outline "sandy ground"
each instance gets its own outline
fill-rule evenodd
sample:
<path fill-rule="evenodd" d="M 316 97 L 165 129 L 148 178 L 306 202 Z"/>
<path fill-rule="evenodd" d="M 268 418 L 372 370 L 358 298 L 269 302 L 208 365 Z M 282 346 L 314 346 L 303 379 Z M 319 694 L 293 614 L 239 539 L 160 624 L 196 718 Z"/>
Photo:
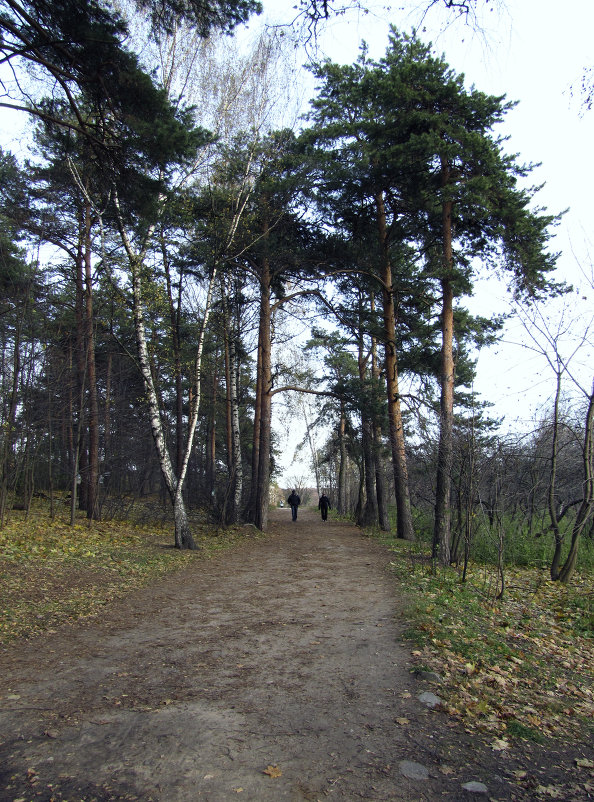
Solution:
<path fill-rule="evenodd" d="M 419 693 L 440 690 L 410 673 L 409 650 L 398 641 L 403 622 L 397 583 L 387 569 L 389 555 L 382 546 L 362 536 L 357 528 L 331 520 L 323 523 L 316 512 L 302 510 L 296 523 L 285 508 L 272 513 L 270 538 L 250 542 L 123 598 L 106 609 L 105 616 L 11 647 L 0 654 L 0 800 L 85 802 L 111 800 L 207 801 L 400 800 L 531 799 L 510 782 L 512 765 L 498 765 L 501 758 L 448 720 L 446 715 L 419 702 Z M 488 796 L 462 790 L 469 780 L 487 784 Z"/>

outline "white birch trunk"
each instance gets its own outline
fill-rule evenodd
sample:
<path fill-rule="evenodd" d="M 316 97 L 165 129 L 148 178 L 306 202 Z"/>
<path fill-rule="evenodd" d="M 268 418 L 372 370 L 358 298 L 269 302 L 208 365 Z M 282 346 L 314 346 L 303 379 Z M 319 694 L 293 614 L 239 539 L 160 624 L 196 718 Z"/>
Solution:
<path fill-rule="evenodd" d="M 241 448 L 238 391 L 239 367 L 236 344 L 237 333 L 233 332 L 229 341 L 230 361 L 230 392 L 232 427 L 232 466 L 234 481 L 233 522 L 238 522 L 243 490 L 243 470 Z"/>
<path fill-rule="evenodd" d="M 182 549 L 195 549 L 195 544 L 191 534 L 186 510 L 181 492 L 182 484 L 175 474 L 167 446 L 160 413 L 158 398 L 153 379 L 147 343 L 142 301 L 142 286 L 140 274 L 140 268 L 144 254 L 135 252 L 123 226 L 117 195 L 115 193 L 115 204 L 118 215 L 118 227 L 128 258 L 132 275 L 133 313 L 139 363 L 143 380 L 149 412 L 151 431 L 155 445 L 162 475 L 173 505 L 175 532 L 175 547 Z M 154 227 L 147 233 L 146 242 L 148 242 Z"/>

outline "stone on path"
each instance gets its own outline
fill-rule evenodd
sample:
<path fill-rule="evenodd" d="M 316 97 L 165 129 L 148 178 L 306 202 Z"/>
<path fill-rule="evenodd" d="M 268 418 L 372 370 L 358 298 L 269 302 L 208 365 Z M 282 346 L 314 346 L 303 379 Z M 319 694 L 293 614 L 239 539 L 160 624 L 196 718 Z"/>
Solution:
<path fill-rule="evenodd" d="M 404 760 L 399 763 L 399 769 L 401 774 L 409 779 L 418 780 L 425 780 L 429 778 L 429 773 L 427 768 L 421 764 L 411 761 Z"/>
<path fill-rule="evenodd" d="M 488 789 L 486 785 L 480 782 L 472 781 L 467 783 L 463 784 L 462 788 L 466 791 L 470 793 L 481 794 L 488 795 Z"/>
<path fill-rule="evenodd" d="M 431 692 L 423 692 L 418 696 L 419 701 L 428 707 L 433 708 L 441 704 L 442 700 L 437 696 Z"/>

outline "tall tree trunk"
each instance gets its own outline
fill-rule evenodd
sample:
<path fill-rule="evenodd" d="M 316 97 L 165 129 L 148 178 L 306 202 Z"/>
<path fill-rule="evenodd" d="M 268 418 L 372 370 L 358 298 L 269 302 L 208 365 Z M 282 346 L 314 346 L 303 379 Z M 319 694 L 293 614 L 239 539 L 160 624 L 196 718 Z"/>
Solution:
<path fill-rule="evenodd" d="M 550 569 L 550 576 L 553 581 L 558 580 L 561 568 L 563 537 L 560 531 L 557 510 L 556 484 L 559 446 L 559 410 L 562 380 L 562 369 L 558 366 L 557 371 L 556 390 L 553 411 L 552 438 L 550 471 L 547 498 L 549 517 L 554 539 L 554 551 Z"/>
<path fill-rule="evenodd" d="M 99 519 L 98 491 L 99 485 L 99 411 L 96 370 L 92 276 L 91 227 L 90 206 L 86 202 L 85 207 L 85 223 L 84 228 L 85 242 L 84 246 L 85 256 L 84 260 L 85 278 L 85 322 L 86 364 L 89 410 L 88 418 L 89 440 L 86 503 L 87 519 Z"/>
<path fill-rule="evenodd" d="M 442 212 L 442 231 L 443 241 L 442 266 L 443 274 L 441 282 L 442 294 L 442 340 L 440 374 L 441 393 L 440 398 L 440 431 L 439 438 L 433 547 L 434 558 L 439 555 L 439 560 L 442 565 L 448 565 L 450 560 L 451 514 L 450 504 L 453 443 L 454 369 L 453 346 L 453 296 L 452 273 L 453 264 L 452 241 L 452 201 L 448 200 L 443 203 Z M 444 165 L 443 186 L 448 183 L 448 166 Z"/>
<path fill-rule="evenodd" d="M 175 474 L 168 449 L 160 413 L 158 398 L 152 372 L 149 352 L 147 343 L 143 307 L 141 271 L 143 252 L 139 253 L 135 252 L 125 229 L 116 187 L 113 187 L 117 226 L 127 254 L 131 275 L 134 325 L 139 361 L 149 412 L 150 427 L 158 457 L 162 477 L 172 502 L 173 507 L 175 531 L 175 547 L 182 549 L 195 549 L 196 546 L 191 533 L 182 493 L 185 474 L 192 446 L 200 400 L 200 372 L 205 328 L 208 320 L 212 295 L 212 284 L 216 276 L 216 269 L 214 269 L 209 286 L 204 317 L 201 328 L 195 363 L 196 396 L 190 410 L 190 423 L 188 429 L 188 439 L 179 477 Z M 147 243 L 154 232 L 154 228 L 147 233 Z"/>
<path fill-rule="evenodd" d="M 558 576 L 559 580 L 565 584 L 569 582 L 575 570 L 577 560 L 580 537 L 590 516 L 594 499 L 594 385 L 590 393 L 585 425 L 584 442 L 582 451 L 583 471 L 583 498 L 572 529 L 572 538 L 568 554 Z"/>
<path fill-rule="evenodd" d="M 225 286 L 222 284 L 223 331 L 224 352 L 225 392 L 225 410 L 226 460 L 229 482 L 232 483 L 233 479 L 233 447 L 231 385 L 232 381 L 231 374 L 230 340 L 231 336 L 228 308 L 225 297 Z"/>
<path fill-rule="evenodd" d="M 238 355 L 238 345 L 240 341 L 239 321 L 240 311 L 237 297 L 239 292 L 236 286 L 236 301 L 231 311 L 227 299 L 227 289 L 223 281 L 222 304 L 223 308 L 225 343 L 226 404 L 227 458 L 229 485 L 232 501 L 230 520 L 235 523 L 239 520 L 243 490 L 243 468 L 241 450 L 241 438 L 238 391 L 240 376 L 240 367 Z"/>
<path fill-rule="evenodd" d="M 104 420 L 104 480 L 107 479 L 106 486 L 111 480 L 111 460 L 112 456 L 111 451 L 112 446 L 111 427 L 112 382 L 113 360 L 113 354 L 109 351 L 107 359 L 106 375 L 105 398 Z M 109 468 L 106 472 L 105 467 Z"/>
<path fill-rule="evenodd" d="M 184 451 L 183 379 L 182 375 L 181 352 L 181 337 L 180 333 L 183 279 L 183 273 L 180 272 L 176 286 L 174 287 L 171 271 L 171 267 L 164 234 L 161 231 L 160 238 L 161 253 L 166 282 L 169 310 L 175 386 L 175 430 L 176 452 L 176 476 L 181 475 Z"/>
<path fill-rule="evenodd" d="M 391 528 L 388 514 L 387 491 L 382 456 L 382 435 L 381 424 L 374 410 L 372 436 L 375 469 L 375 475 L 378 521 L 381 530 L 389 532 Z M 380 369 L 377 354 L 377 337 L 371 336 L 371 370 L 374 386 L 374 390 L 380 387 Z M 372 293 L 371 302 L 372 315 L 375 311 L 375 298 Z"/>
<path fill-rule="evenodd" d="M 255 516 L 254 523 L 261 531 L 266 531 L 268 522 L 271 433 L 272 409 L 271 398 L 272 383 L 271 360 L 271 324 L 272 320 L 271 301 L 271 276 L 269 258 L 265 255 L 262 260 L 260 279 L 260 313 L 259 344 L 261 373 L 260 388 L 259 458 L 255 500 Z M 264 231 L 264 240 L 268 234 L 268 229 L 265 224 Z"/>
<path fill-rule="evenodd" d="M 142 300 L 140 270 L 140 266 L 134 258 L 131 263 L 134 306 L 134 318 L 138 355 L 148 403 L 151 431 L 156 448 L 162 475 L 173 505 L 175 532 L 175 544 L 178 549 L 195 549 L 195 545 L 190 529 L 187 514 L 179 480 L 175 475 L 166 443 L 161 420 L 157 394 L 154 384 L 145 330 L 144 318 L 142 310 Z"/>
<path fill-rule="evenodd" d="M 239 512 L 241 508 L 241 501 L 243 494 L 243 463 L 241 457 L 241 428 L 239 422 L 239 375 L 240 365 L 234 336 L 232 339 L 230 356 L 231 368 L 231 418 L 233 438 L 233 476 L 234 482 L 233 505 L 233 513 L 232 517 L 235 524 L 239 519 Z"/>
<path fill-rule="evenodd" d="M 377 525 L 378 515 L 375 488 L 375 466 L 372 436 L 372 420 L 367 410 L 362 409 L 361 432 L 365 494 L 365 500 L 356 523 L 362 527 L 372 527 Z M 359 303 L 358 366 L 360 392 L 364 398 L 368 389 L 366 360 L 364 352 L 364 337 L 362 329 L 361 303 Z"/>
<path fill-rule="evenodd" d="M 391 263 L 389 258 L 387 228 L 383 192 L 376 195 L 376 209 L 381 255 L 381 270 L 385 355 L 385 363 L 388 410 L 397 513 L 397 537 L 407 540 L 414 540 L 414 531 L 410 501 L 404 430 L 401 411 L 396 350 L 396 330 Z"/>
<path fill-rule="evenodd" d="M 250 496 L 246 516 L 250 522 L 255 523 L 256 513 L 260 444 L 261 417 L 262 407 L 262 350 L 260 342 L 261 328 L 259 325 L 258 341 L 256 361 L 256 379 L 252 444 Z"/>
<path fill-rule="evenodd" d="M 346 440 L 346 415 L 342 398 L 341 401 L 340 417 L 338 430 L 339 446 L 339 463 L 338 486 L 338 501 L 337 510 L 340 515 L 345 515 L 348 509 L 347 496 L 347 452 L 345 438 Z"/>
<path fill-rule="evenodd" d="M 88 488 L 87 475 L 88 464 L 86 450 L 84 429 L 86 422 L 84 396 L 86 392 L 87 378 L 87 368 L 85 334 L 85 297 L 84 234 L 83 222 L 80 220 L 79 237 L 75 268 L 75 289 L 76 293 L 75 310 L 76 331 L 75 336 L 75 349 L 77 372 L 78 415 L 76 441 L 76 453 L 75 457 L 76 467 L 72 478 L 73 498 L 78 494 L 78 504 L 80 508 L 87 510 L 87 492 Z M 78 483 L 78 475 L 82 481 Z"/>
<path fill-rule="evenodd" d="M 216 432 L 217 404 L 216 404 L 218 388 L 218 367 L 216 363 L 216 355 L 212 355 L 215 357 L 215 363 L 213 368 L 211 392 L 211 404 L 210 417 L 207 428 L 206 457 L 206 486 L 209 506 L 213 502 L 215 486 L 216 462 Z"/>
<path fill-rule="evenodd" d="M 19 390 L 22 378 L 21 340 L 25 317 L 29 306 L 30 285 L 28 285 L 25 301 L 21 310 L 15 310 L 16 316 L 13 339 L 12 372 L 10 389 L 6 388 L 9 396 L 8 408 L 5 421 L 3 421 L 3 435 L 1 439 L 1 463 L 0 467 L 1 473 L 0 498 L 0 527 L 4 527 L 9 497 L 9 478 L 14 472 L 13 468 L 16 420 L 19 403 Z"/>

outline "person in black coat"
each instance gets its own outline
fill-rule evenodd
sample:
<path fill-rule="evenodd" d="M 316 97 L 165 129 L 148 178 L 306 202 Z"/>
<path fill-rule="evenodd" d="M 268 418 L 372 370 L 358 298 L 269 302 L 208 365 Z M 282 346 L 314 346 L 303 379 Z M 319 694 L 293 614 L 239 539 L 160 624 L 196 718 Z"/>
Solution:
<path fill-rule="evenodd" d="M 319 508 L 321 512 L 322 521 L 326 521 L 327 519 L 328 510 L 331 509 L 330 501 L 326 495 L 323 492 L 319 499 Z"/>
<path fill-rule="evenodd" d="M 297 513 L 298 507 L 301 502 L 300 497 L 293 489 L 291 495 L 288 497 L 287 502 L 290 505 L 292 513 L 292 519 L 293 521 L 297 520 Z"/>

